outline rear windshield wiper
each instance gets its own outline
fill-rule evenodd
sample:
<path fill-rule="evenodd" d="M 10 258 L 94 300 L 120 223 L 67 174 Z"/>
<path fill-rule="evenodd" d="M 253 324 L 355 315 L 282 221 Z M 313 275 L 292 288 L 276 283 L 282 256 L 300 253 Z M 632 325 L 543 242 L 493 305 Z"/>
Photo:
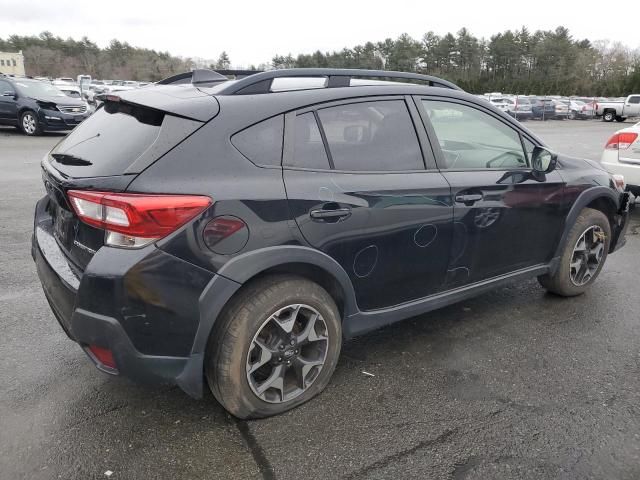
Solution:
<path fill-rule="evenodd" d="M 92 165 L 92 162 L 73 155 L 56 153 L 51 155 L 56 162 L 64 165 L 79 166 L 88 166 Z"/>

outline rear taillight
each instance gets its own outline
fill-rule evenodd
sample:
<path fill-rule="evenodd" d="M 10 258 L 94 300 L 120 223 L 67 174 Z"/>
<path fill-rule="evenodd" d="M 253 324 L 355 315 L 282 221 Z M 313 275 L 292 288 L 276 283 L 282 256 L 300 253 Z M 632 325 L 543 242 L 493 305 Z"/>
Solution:
<path fill-rule="evenodd" d="M 74 210 L 80 219 L 87 224 L 107 231 L 105 244 L 114 246 L 134 248 L 146 245 L 173 232 L 203 211 L 212 204 L 212 200 L 207 196 L 130 194 L 71 190 L 67 192 Z"/>
<path fill-rule="evenodd" d="M 620 132 L 613 135 L 608 141 L 605 147 L 605 149 L 621 150 L 629 148 L 629 146 L 635 142 L 638 136 L 638 134 L 634 132 Z"/>

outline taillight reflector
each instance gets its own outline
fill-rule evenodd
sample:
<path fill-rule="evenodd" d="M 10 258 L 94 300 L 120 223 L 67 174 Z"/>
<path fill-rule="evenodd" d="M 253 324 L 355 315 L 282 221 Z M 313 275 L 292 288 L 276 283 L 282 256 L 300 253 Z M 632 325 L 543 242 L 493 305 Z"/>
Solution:
<path fill-rule="evenodd" d="M 616 149 L 621 150 L 629 148 L 629 146 L 635 142 L 638 136 L 638 134 L 634 132 L 620 132 L 613 135 L 608 141 L 605 147 L 607 149 Z"/>
<path fill-rule="evenodd" d="M 111 369 L 117 369 L 117 367 L 111 350 L 95 345 L 90 345 L 86 348 L 88 348 L 98 362 L 107 367 Z"/>
<path fill-rule="evenodd" d="M 200 213 L 212 204 L 212 200 L 207 196 L 184 195 L 149 195 L 71 190 L 67 192 L 72 206 L 79 218 L 86 224 L 135 239 L 156 239 L 161 238 L 173 232 Z M 132 241 L 129 245 L 120 246 L 139 246 L 145 243 Z"/>

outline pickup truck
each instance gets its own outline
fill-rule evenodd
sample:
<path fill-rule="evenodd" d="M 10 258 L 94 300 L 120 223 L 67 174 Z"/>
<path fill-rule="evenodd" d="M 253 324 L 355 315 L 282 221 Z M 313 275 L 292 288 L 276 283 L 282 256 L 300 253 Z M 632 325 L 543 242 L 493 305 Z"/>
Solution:
<path fill-rule="evenodd" d="M 596 114 L 602 117 L 604 122 L 612 122 L 614 119 L 619 122 L 622 122 L 630 117 L 640 117 L 640 94 L 631 94 L 624 101 L 618 102 L 598 102 L 596 106 Z"/>

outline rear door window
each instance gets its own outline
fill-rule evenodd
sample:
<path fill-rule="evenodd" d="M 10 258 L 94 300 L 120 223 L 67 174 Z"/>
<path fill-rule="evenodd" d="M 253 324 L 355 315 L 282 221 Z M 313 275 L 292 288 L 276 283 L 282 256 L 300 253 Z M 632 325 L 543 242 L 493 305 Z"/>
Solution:
<path fill-rule="evenodd" d="M 424 164 L 417 136 L 411 117 L 404 100 L 384 100 L 340 105 L 317 110 L 335 169 L 349 171 L 391 171 L 424 170 Z"/>
<path fill-rule="evenodd" d="M 294 138 L 293 166 L 302 168 L 317 169 L 329 169 L 330 165 L 320 131 L 313 112 L 304 113 L 295 117 Z"/>

